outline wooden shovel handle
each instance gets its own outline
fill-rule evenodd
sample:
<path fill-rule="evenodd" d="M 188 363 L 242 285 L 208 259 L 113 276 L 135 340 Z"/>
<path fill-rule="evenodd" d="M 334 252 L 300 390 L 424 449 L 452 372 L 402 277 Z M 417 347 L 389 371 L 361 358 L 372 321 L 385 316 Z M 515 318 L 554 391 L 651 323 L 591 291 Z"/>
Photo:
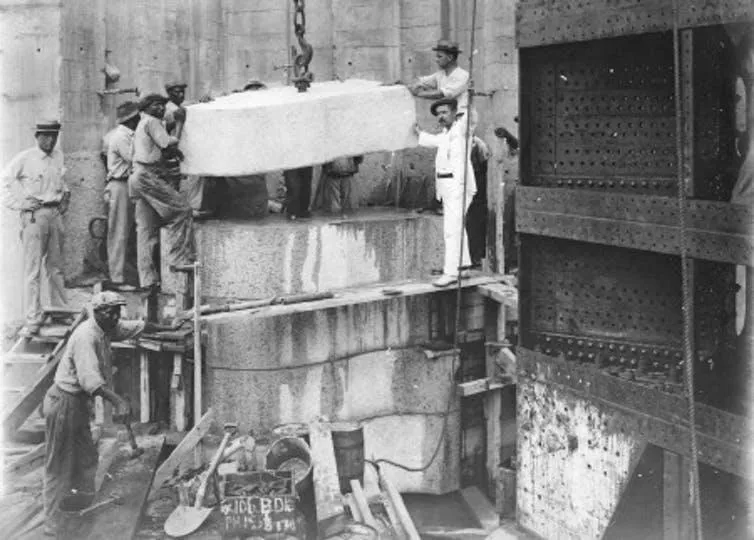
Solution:
<path fill-rule="evenodd" d="M 222 458 L 222 456 L 227 446 L 231 436 L 231 432 L 226 432 L 217 451 L 214 455 L 210 464 L 206 477 L 203 479 L 197 492 L 194 508 L 203 508 L 203 502 L 207 487 L 211 478 L 214 474 Z"/>

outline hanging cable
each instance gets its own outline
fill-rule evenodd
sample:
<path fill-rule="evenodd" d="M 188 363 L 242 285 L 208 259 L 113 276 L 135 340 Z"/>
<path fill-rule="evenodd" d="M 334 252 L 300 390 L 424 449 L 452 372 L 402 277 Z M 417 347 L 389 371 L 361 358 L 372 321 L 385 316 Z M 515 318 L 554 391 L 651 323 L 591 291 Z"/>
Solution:
<path fill-rule="evenodd" d="M 684 174 L 684 162 L 683 139 L 684 131 L 680 66 L 680 40 L 678 0 L 673 0 L 673 41 L 676 147 L 679 226 L 680 232 L 680 250 L 682 285 L 683 344 L 684 352 L 684 375 L 687 398 L 691 456 L 689 460 L 691 469 L 691 486 L 694 509 L 696 536 L 698 540 L 703 539 L 698 460 L 698 450 L 695 415 L 694 378 L 693 312 L 691 290 L 690 261 L 687 255 L 686 212 L 686 188 Z"/>
<path fill-rule="evenodd" d="M 461 220 L 460 247 L 457 269 L 458 275 L 456 293 L 455 320 L 452 361 L 450 375 L 451 390 L 449 395 L 440 436 L 434 449 L 427 463 L 419 467 L 410 467 L 388 459 L 365 460 L 369 463 L 378 468 L 380 463 L 385 463 L 410 472 L 422 472 L 428 469 L 436 459 L 446 437 L 449 417 L 455 397 L 455 380 L 456 364 L 460 365 L 459 340 L 459 333 L 461 314 L 461 294 L 462 290 L 461 281 L 463 246 L 464 248 L 466 203 L 472 108 L 473 100 L 473 66 L 475 43 L 475 36 L 477 12 L 477 0 L 473 0 L 470 43 L 469 62 L 468 107 L 465 114 L 466 119 L 465 147 L 462 203 L 464 207 Z"/>

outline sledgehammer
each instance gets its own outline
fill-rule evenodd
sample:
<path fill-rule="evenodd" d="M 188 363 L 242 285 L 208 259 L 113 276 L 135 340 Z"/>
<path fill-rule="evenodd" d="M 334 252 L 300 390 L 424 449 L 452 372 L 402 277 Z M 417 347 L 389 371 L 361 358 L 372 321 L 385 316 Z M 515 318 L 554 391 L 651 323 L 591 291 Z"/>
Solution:
<path fill-rule="evenodd" d="M 139 447 L 136 442 L 134 434 L 131 426 L 129 417 L 114 417 L 114 420 L 119 423 L 123 423 L 127 431 L 128 436 L 131 449 L 128 455 L 129 459 L 134 459 L 138 457 L 144 453 L 144 449 Z"/>

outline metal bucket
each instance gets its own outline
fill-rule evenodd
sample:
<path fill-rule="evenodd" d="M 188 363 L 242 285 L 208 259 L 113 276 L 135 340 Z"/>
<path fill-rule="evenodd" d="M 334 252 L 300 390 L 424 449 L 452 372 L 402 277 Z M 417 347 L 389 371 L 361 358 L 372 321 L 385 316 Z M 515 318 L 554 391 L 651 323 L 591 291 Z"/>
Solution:
<path fill-rule="evenodd" d="M 308 444 L 302 439 L 298 437 L 281 437 L 273 442 L 270 446 L 265 457 L 265 465 L 267 469 L 274 470 L 292 470 L 297 492 L 300 492 L 311 484 L 312 468 L 311 450 Z"/>
<path fill-rule="evenodd" d="M 57 524 L 57 538 L 63 540 L 77 540 L 80 534 L 81 516 L 78 515 L 80 511 L 89 507 L 94 499 L 96 493 L 90 492 L 75 492 L 63 497 L 59 505 Z"/>
<path fill-rule="evenodd" d="M 363 484 L 364 478 L 364 447 L 363 426 L 358 422 L 337 422 L 331 424 L 332 437 L 341 493 L 351 493 L 350 480 L 355 479 Z"/>

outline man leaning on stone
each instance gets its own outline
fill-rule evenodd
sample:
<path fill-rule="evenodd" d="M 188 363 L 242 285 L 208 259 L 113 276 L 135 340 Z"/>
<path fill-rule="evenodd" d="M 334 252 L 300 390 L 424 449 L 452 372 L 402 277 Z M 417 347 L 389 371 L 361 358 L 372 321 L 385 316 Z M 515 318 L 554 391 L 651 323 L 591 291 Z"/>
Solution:
<path fill-rule="evenodd" d="M 21 331 L 22 335 L 27 336 L 38 333 L 44 318 L 40 296 L 42 265 L 44 264 L 51 306 L 56 307 L 65 307 L 67 303 L 62 266 L 62 259 L 64 232 L 62 217 L 68 207 L 71 192 L 63 179 L 65 171 L 63 154 L 56 146 L 61 126 L 58 121 L 45 121 L 37 123 L 35 131 L 36 145 L 16 155 L 2 172 L 3 203 L 8 209 L 20 211 L 21 231 L 25 279 L 24 287 L 26 312 L 25 324 Z"/>
<path fill-rule="evenodd" d="M 134 135 L 133 171 L 129 179 L 129 193 L 136 202 L 135 214 L 137 227 L 137 266 L 141 288 L 157 289 L 161 283 L 155 259 L 159 243 L 159 228 L 165 227 L 167 234 L 169 263 L 175 265 L 180 265 L 192 263 L 195 255 L 192 210 L 185 196 L 169 184 L 164 177 L 163 154 L 180 156 L 177 146 L 179 139 L 168 134 L 162 121 L 165 111 L 166 98 L 159 94 L 149 94 L 143 98 L 140 106 L 142 114 Z"/>

